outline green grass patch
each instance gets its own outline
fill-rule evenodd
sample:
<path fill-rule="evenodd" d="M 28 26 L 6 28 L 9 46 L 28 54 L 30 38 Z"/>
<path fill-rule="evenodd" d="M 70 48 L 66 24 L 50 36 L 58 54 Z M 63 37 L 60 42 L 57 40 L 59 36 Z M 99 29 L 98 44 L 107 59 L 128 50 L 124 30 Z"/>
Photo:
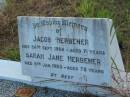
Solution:
<path fill-rule="evenodd" d="M 16 49 L 10 49 L 6 52 L 5 52 L 7 60 L 8 59 L 10 59 L 15 61 L 19 61 L 20 59 L 20 57 L 19 50 L 15 48 Z"/>
<path fill-rule="evenodd" d="M 85 17 L 89 17 L 104 18 L 112 18 L 112 13 L 110 12 L 111 11 L 103 7 L 100 7 L 101 5 L 100 6 L 96 0 L 81 0 L 81 2 L 78 8 L 78 12 L 79 12 L 81 16 Z"/>

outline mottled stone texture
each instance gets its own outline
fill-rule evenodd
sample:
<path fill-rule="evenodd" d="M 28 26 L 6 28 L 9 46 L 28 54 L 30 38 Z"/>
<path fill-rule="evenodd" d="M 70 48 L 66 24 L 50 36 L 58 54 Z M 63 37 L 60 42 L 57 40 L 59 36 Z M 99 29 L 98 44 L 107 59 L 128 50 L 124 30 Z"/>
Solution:
<path fill-rule="evenodd" d="M 91 96 L 88 94 L 82 94 L 71 92 L 64 91 L 53 89 L 51 89 L 43 87 L 44 88 L 38 87 L 34 87 L 36 88 L 37 92 L 32 96 L 35 97 L 95 97 L 97 96 L 92 96 L 91 94 Z M 33 87 L 35 86 L 32 86 L 18 82 L 9 81 L 5 80 L 0 80 L 0 97 L 15 97 L 15 93 L 18 88 L 25 87 Z"/>

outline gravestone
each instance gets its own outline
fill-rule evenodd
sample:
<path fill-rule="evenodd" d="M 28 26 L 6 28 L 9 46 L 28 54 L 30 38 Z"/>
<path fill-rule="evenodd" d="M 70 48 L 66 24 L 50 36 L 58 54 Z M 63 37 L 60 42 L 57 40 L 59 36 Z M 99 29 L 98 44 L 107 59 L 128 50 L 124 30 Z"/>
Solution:
<path fill-rule="evenodd" d="M 109 55 L 109 43 L 108 39 L 109 29 L 110 29 L 108 24 L 112 21 L 109 19 L 94 19 L 72 18 L 64 18 L 44 17 L 18 17 L 19 34 L 20 46 L 21 59 L 23 74 L 27 75 L 32 77 L 35 82 L 39 78 L 45 78 L 53 80 L 74 83 L 86 84 L 90 84 L 104 86 L 110 86 L 111 81 L 110 80 L 110 76 Z M 99 78 L 101 79 L 97 81 L 98 77 Z"/>

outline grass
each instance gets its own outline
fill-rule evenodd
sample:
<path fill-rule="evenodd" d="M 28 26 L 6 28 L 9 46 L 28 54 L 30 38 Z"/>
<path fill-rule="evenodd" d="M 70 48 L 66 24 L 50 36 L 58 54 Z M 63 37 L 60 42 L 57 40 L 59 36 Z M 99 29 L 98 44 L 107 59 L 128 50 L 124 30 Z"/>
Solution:
<path fill-rule="evenodd" d="M 80 15 L 83 17 L 89 17 L 104 18 L 108 18 L 106 17 L 110 18 L 112 17 L 112 16 L 111 12 L 107 9 L 106 9 L 103 7 L 100 8 L 100 4 L 95 0 L 81 0 L 80 6 L 78 8 L 78 12 L 80 12 Z"/>
<path fill-rule="evenodd" d="M 4 52 L 6 53 L 6 58 L 16 61 L 19 61 L 20 59 L 19 50 L 15 48 L 13 49 L 9 49 L 8 52 Z"/>

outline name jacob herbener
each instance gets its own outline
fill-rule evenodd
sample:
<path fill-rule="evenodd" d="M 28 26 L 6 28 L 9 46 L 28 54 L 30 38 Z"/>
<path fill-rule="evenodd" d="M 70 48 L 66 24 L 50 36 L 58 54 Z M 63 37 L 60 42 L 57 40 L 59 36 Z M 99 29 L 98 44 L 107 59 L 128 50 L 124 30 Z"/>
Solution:
<path fill-rule="evenodd" d="M 55 39 L 57 43 L 62 44 L 67 44 L 80 45 L 87 45 L 88 44 L 88 40 L 86 39 L 70 38 L 56 37 Z M 35 42 L 44 42 L 51 43 L 52 42 L 51 37 L 45 37 L 39 36 L 35 36 L 33 40 Z"/>

